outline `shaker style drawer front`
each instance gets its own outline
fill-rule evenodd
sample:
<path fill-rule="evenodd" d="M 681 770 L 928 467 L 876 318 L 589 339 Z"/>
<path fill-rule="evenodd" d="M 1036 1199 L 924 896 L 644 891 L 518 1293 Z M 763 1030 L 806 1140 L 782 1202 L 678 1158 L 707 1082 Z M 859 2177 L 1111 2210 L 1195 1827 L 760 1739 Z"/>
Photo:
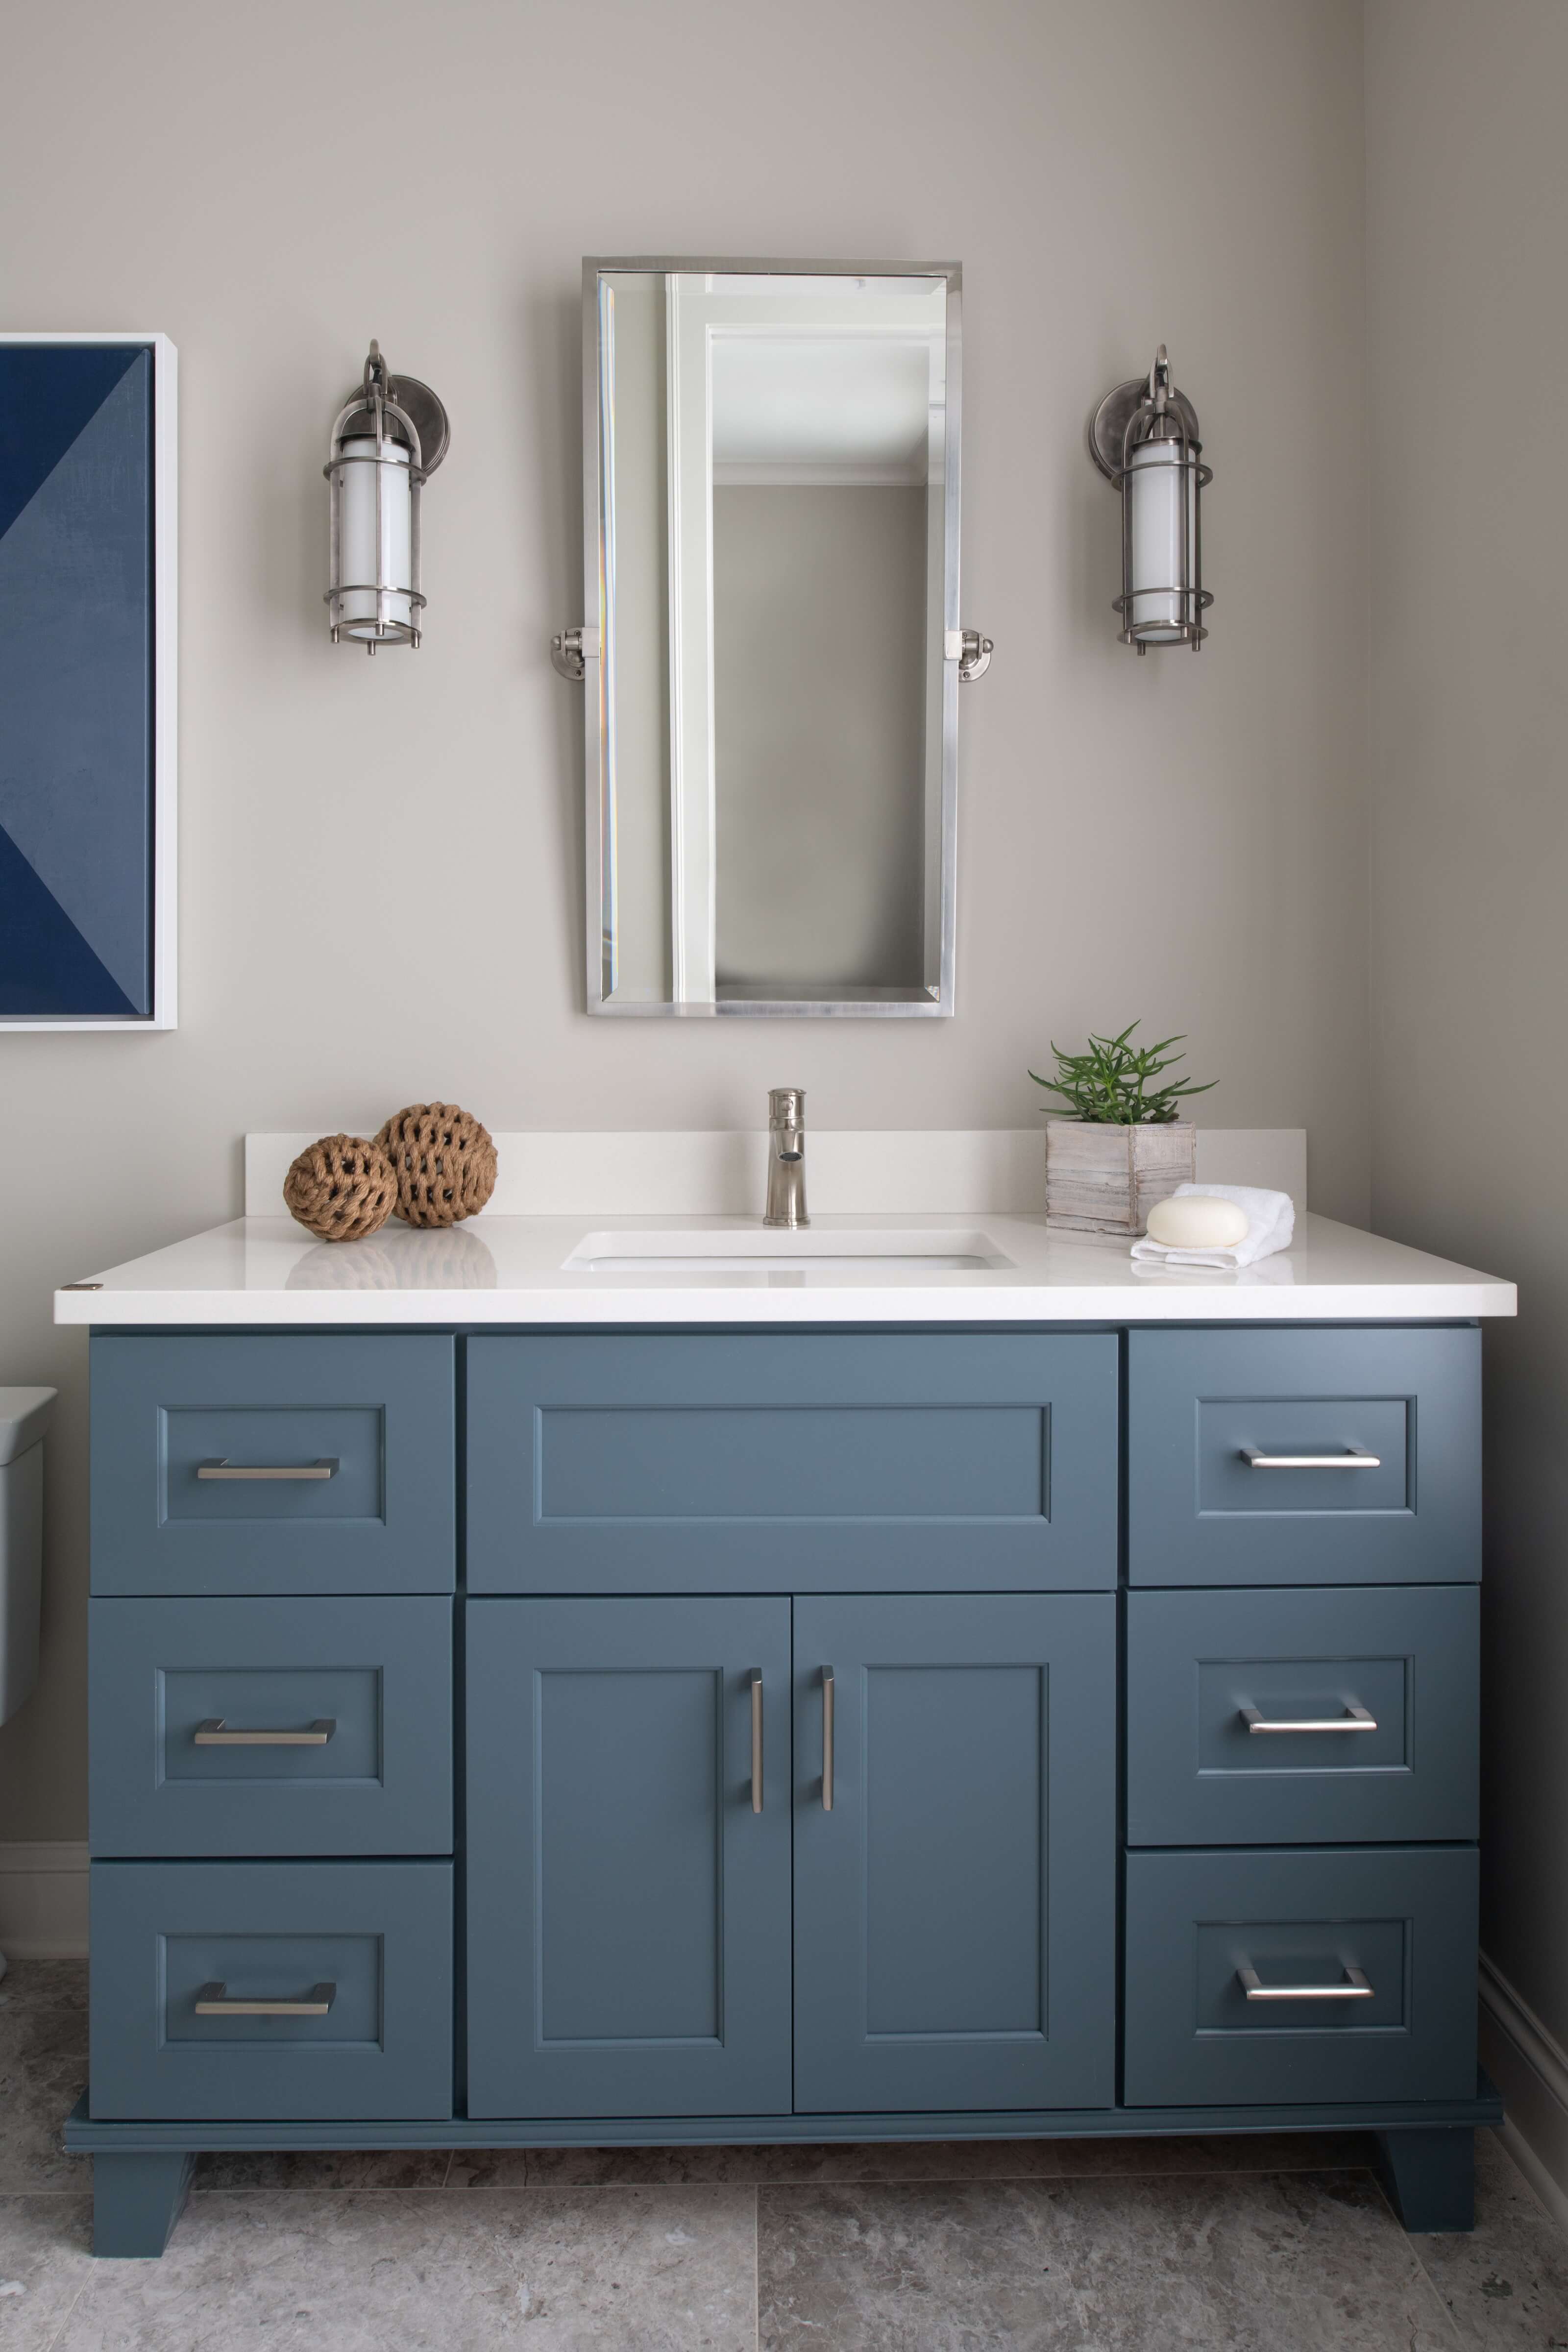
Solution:
<path fill-rule="evenodd" d="M 439 1598 L 121 1600 L 96 1597 L 89 1605 L 89 1670 L 91 1702 L 90 1832 L 96 1856 L 440 1853 L 452 1852 L 452 1602 Z"/>
<path fill-rule="evenodd" d="M 263 1336 L 149 1339 L 104 1334 L 92 1341 L 92 1591 L 117 1595 L 451 1591 L 455 1576 L 454 1340 L 448 1336 Z"/>
<path fill-rule="evenodd" d="M 1112 1587 L 1117 1569 L 1117 1340 L 1109 1335 L 921 1335 L 892 1337 L 832 1334 L 482 1338 L 468 1341 L 468 1578 L 470 1591 L 895 1591 Z"/>
<path fill-rule="evenodd" d="M 1129 1595 L 1127 1623 L 1127 1843 L 1138 1846 L 1474 1839 L 1478 1834 L 1479 1592 L 1474 1585 L 1347 1590 L 1135 1591 Z"/>
<path fill-rule="evenodd" d="M 1477 2081 L 1478 1857 L 1474 1847 L 1135 1853 L 1126 1859 L 1123 2094 L 1128 2106 L 1470 2098 Z"/>
<path fill-rule="evenodd" d="M 90 2108 L 95 2118 L 447 2118 L 452 2111 L 452 1874 L 450 1863 L 94 1863 L 91 1870 Z"/>
<path fill-rule="evenodd" d="M 1479 1332 L 1472 1328 L 1262 1331 L 1134 1331 L 1129 1338 L 1129 1558 L 1132 1584 L 1230 1585 L 1475 1581 L 1480 1574 Z"/>

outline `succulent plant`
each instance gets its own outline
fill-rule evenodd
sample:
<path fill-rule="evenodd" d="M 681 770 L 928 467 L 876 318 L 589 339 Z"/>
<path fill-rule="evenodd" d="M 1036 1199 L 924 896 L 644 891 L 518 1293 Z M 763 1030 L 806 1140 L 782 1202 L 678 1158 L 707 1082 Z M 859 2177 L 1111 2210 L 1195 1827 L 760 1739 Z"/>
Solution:
<path fill-rule="evenodd" d="M 1073 1116 L 1090 1123 L 1133 1125 L 1170 1123 L 1179 1116 L 1182 1098 L 1209 1090 L 1215 1081 L 1200 1085 L 1184 1078 L 1152 1087 L 1152 1081 L 1185 1056 L 1167 1050 L 1184 1042 L 1181 1034 L 1152 1045 L 1133 1045 L 1129 1042 L 1140 1023 L 1136 1021 L 1114 1037 L 1089 1036 L 1088 1051 L 1069 1055 L 1052 1044 L 1058 1074 L 1054 1080 L 1028 1072 L 1035 1083 L 1064 1098 Z M 1059 1110 L 1059 1105 L 1041 1106 L 1046 1111 Z"/>

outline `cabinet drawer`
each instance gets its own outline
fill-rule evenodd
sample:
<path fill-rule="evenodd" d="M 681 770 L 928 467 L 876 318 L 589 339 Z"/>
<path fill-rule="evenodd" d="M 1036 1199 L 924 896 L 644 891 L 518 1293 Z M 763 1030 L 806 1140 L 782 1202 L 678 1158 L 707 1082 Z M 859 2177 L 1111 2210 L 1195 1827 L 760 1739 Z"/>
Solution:
<path fill-rule="evenodd" d="M 1084 1588 L 1113 1586 L 1117 1561 L 1117 1340 L 1109 1335 L 919 1335 L 617 1336 L 475 1339 L 468 1343 L 468 1587 L 471 1591 L 779 1591 Z"/>
<path fill-rule="evenodd" d="M 1128 1597 L 1127 1773 L 1129 1844 L 1146 1845 L 1466 1840 L 1478 1836 L 1479 1590 L 1473 1586 L 1241 1591 L 1133 1591 Z M 1295 1732 L 1268 1727 L 1288 1722 L 1321 1727 Z"/>
<path fill-rule="evenodd" d="M 153 1339 L 104 1335 L 92 1341 L 92 1591 L 103 1594 L 451 1591 L 454 1584 L 454 1342 L 449 1336 L 262 1336 Z"/>
<path fill-rule="evenodd" d="M 450 1863 L 93 1863 L 90 1874 L 90 2107 L 94 2118 L 446 2118 L 452 2113 L 452 1881 Z"/>
<path fill-rule="evenodd" d="M 1135 1331 L 1129 1339 L 1129 1574 L 1133 1584 L 1184 1585 L 1475 1581 L 1480 1574 L 1480 1338 L 1475 1328 L 1258 1331 Z"/>
<path fill-rule="evenodd" d="M 1126 1863 L 1124 2082 L 1127 2105 L 1461 2098 L 1474 2095 L 1477 2058 L 1478 1862 L 1474 1847 L 1130 1853 Z M 1242 1970 L 1258 1979 L 1249 2000 Z"/>
<path fill-rule="evenodd" d="M 450 1853 L 452 1845 L 451 1601 L 442 1599 L 93 1599 L 89 1608 L 91 1847 L 97 1855 L 157 1855 Z"/>

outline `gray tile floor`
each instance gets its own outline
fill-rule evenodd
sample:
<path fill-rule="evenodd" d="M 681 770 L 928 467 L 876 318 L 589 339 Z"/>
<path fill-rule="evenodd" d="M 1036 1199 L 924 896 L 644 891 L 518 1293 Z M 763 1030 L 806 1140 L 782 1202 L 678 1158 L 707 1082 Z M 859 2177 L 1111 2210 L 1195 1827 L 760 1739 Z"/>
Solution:
<path fill-rule="evenodd" d="M 687 2352 L 976 2352 L 988 2346 L 1077 2352 L 1568 2352 L 1568 2245 L 1489 2134 L 1481 2139 L 1479 2225 L 1473 2238 L 1406 2239 L 1381 2198 L 1360 2137 L 888 2147 L 608 2150 L 208 2158 L 162 2263 L 95 2263 L 89 2254 L 89 2166 L 59 2150 L 59 2124 L 85 2078 L 85 1969 L 71 1963 L 19 1963 L 0 1985 L 0 2347 L 66 2352 L 479 2352 L 489 2347 Z"/>

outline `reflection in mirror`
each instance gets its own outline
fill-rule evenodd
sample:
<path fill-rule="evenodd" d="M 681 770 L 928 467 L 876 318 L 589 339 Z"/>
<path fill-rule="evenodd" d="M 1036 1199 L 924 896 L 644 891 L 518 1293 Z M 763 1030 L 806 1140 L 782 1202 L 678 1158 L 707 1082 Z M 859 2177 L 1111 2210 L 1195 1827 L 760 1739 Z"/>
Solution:
<path fill-rule="evenodd" d="M 952 1009 L 952 871 L 957 666 L 947 651 L 957 623 L 957 268 L 881 275 L 599 263 L 586 265 L 587 347 L 595 400 L 588 454 L 588 577 L 598 580 L 599 663 L 588 662 L 590 1008 L 597 1011 L 944 1013 Z"/>

